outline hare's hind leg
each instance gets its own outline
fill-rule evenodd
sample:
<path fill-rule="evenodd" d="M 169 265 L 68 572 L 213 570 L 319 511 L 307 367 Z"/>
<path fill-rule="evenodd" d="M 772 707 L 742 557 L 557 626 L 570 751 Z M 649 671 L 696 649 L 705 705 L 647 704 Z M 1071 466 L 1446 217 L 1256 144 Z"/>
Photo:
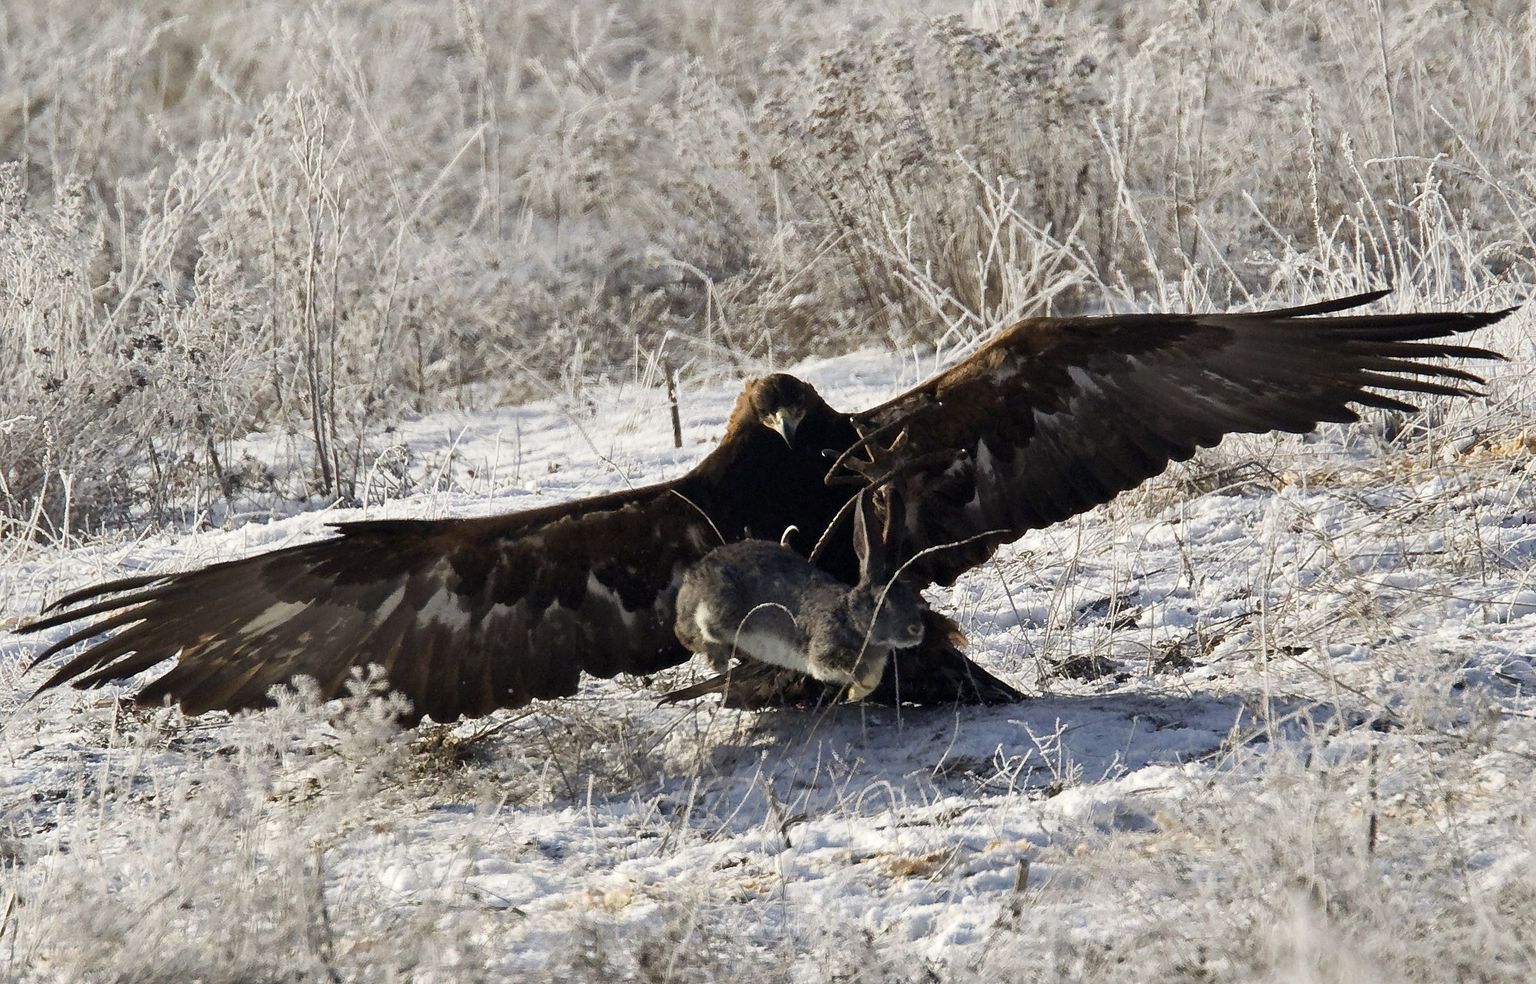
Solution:
<path fill-rule="evenodd" d="M 1025 699 L 1022 694 L 968 659 L 951 645 L 895 651 L 878 688 L 862 699 L 862 703 L 887 706 L 902 703 L 941 706 L 959 704 L 1001 704 Z M 662 700 L 669 703 L 696 698 L 708 693 L 723 692 L 725 707 L 750 710 L 786 707 L 818 706 L 842 702 L 847 685 L 824 682 L 798 671 L 750 659 L 697 685 L 665 695 Z"/>
<path fill-rule="evenodd" d="M 930 610 L 924 612 L 925 636 L 921 645 L 893 651 L 877 688 L 862 698 L 862 703 L 878 705 L 914 704 L 933 706 L 1005 704 L 1026 699 L 1023 694 L 966 657 L 957 645 L 962 639 L 953 621 Z M 844 684 L 823 682 L 794 670 L 749 661 L 733 669 L 725 701 L 726 706 L 753 709 L 833 703 L 842 699 L 848 687 Z"/>
<path fill-rule="evenodd" d="M 659 699 L 659 703 L 668 704 L 689 700 L 726 689 L 731 675 L 730 665 L 732 654 L 730 646 L 716 643 L 700 641 L 698 645 L 682 638 L 679 632 L 680 639 L 690 650 L 703 657 L 710 670 L 714 675 L 690 686 L 666 693 Z"/>

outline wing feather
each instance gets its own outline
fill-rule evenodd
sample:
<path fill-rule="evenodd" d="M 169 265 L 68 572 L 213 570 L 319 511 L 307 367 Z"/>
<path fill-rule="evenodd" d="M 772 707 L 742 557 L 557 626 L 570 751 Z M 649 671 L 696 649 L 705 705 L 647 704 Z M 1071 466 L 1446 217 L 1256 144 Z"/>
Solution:
<path fill-rule="evenodd" d="M 37 657 L 42 662 L 85 642 L 44 684 L 94 686 L 132 676 L 175 658 L 174 666 L 139 691 L 141 701 L 177 700 L 188 713 L 262 705 L 271 687 L 301 675 L 312 676 L 326 697 L 339 693 L 353 669 L 376 662 L 421 715 L 444 721 L 574 692 L 582 672 L 603 676 L 652 671 L 688 657 L 671 632 L 676 587 L 683 568 L 710 547 L 717 537 L 697 508 L 676 495 L 672 483 L 509 516 L 461 520 L 342 523 L 337 537 L 180 573 L 134 576 L 67 595 L 58 609 L 23 631 L 72 627 Z"/>
<path fill-rule="evenodd" d="M 1503 358 L 1485 348 L 1442 339 L 1498 321 L 1510 311 L 1332 316 L 1384 296 L 1377 292 L 1268 312 L 1207 315 L 1145 315 L 1027 320 L 1007 328 L 970 358 L 906 393 L 853 418 L 861 433 L 880 435 L 861 473 L 893 482 L 905 512 L 901 542 L 918 581 L 946 584 L 991 554 L 998 544 L 1092 508 L 1235 432 L 1309 431 L 1323 421 L 1357 421 L 1356 405 L 1411 411 L 1412 405 L 1392 394 L 1463 396 L 1484 381 L 1475 373 L 1436 360 Z"/>

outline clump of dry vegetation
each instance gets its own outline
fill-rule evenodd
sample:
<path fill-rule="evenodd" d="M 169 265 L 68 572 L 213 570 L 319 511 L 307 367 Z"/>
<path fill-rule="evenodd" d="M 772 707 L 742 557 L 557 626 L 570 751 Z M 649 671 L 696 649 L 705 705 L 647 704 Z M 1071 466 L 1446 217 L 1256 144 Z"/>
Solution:
<path fill-rule="evenodd" d="M 307 4 L 254 0 L 233 8 L 181 0 L 149 9 L 56 2 L 24 4 L 0 23 L 0 302 L 0 374 L 0 517 L 9 532 L 35 536 L 114 523 L 186 523 L 305 498 L 356 502 L 390 423 L 411 412 L 516 399 L 611 372 L 651 379 L 662 361 L 691 374 L 728 373 L 879 340 L 951 346 L 1020 314 L 1126 305 L 1229 305 L 1284 284 L 1288 294 L 1389 282 L 1430 300 L 1529 279 L 1536 209 L 1524 74 L 1536 29 L 1517 6 L 1423 0 L 1387 11 L 1371 0 L 1336 5 L 995 3 L 938 16 L 783 2 L 743 11 L 668 4 Z M 305 466 L 294 474 L 238 443 L 253 430 L 291 434 Z"/>

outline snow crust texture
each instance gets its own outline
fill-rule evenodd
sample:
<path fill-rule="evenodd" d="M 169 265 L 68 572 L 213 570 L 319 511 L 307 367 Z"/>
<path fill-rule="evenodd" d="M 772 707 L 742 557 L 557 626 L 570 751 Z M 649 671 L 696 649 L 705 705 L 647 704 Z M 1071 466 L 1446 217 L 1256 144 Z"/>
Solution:
<path fill-rule="evenodd" d="M 1147 979 L 1448 979 L 1464 959 L 1505 980 L 1531 966 L 1523 932 L 1536 894 L 1529 862 L 1536 515 L 1530 509 L 1531 443 L 1480 437 L 1526 388 L 1524 363 L 1499 368 L 1489 403 L 1447 404 L 1436 428 L 1383 440 L 1376 421 L 1298 439 L 1264 436 L 1229 442 L 1081 519 L 1029 535 L 931 602 L 957 613 L 983 665 L 1038 695 L 1014 707 L 735 712 L 714 703 L 656 707 L 655 696 L 703 671 L 689 666 L 646 680 L 592 681 L 580 697 L 475 721 L 400 732 L 376 682 L 359 681 L 356 697 L 321 706 L 300 686 L 273 709 L 235 718 L 128 709 L 111 690 L 34 697 L 20 667 L 41 641 L 0 635 L 6 701 L 0 751 L 5 968 L 16 979 L 521 979 L 790 980 Z M 0 568 L 0 593 L 22 614 L 70 587 L 117 572 L 206 562 L 321 535 L 331 520 L 515 509 L 661 477 L 689 465 L 717 438 L 733 393 L 725 386 L 685 395 L 685 449 L 673 451 L 660 392 L 610 387 L 579 408 L 550 402 L 490 414 L 425 416 L 400 434 L 424 461 L 451 453 L 442 491 L 367 510 L 326 510 L 239 528 L 32 549 Z M 866 405 L 926 369 L 872 352 L 799 367 L 837 405 Z M 1520 318 L 1487 343 L 1524 351 Z M 464 493 L 446 480 L 472 471 L 488 492 Z M 503 455 L 511 427 L 522 435 L 518 461 Z"/>

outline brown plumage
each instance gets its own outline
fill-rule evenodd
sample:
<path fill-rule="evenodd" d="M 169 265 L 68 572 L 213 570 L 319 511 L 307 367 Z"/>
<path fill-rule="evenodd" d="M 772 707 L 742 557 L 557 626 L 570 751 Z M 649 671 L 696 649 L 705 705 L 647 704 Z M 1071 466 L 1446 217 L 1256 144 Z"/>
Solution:
<path fill-rule="evenodd" d="M 904 504 L 903 539 L 908 557 L 945 544 L 960 545 L 925 553 L 912 564 L 919 582 L 947 584 L 991 555 L 998 545 L 1101 504 L 1235 432 L 1310 432 L 1320 421 L 1349 422 L 1360 419 L 1351 404 L 1402 411 L 1416 408 L 1382 390 L 1414 394 L 1466 395 L 1484 380 L 1470 372 L 1427 359 L 1503 359 L 1498 353 L 1441 340 L 1498 321 L 1513 311 L 1321 317 L 1376 301 L 1388 292 L 1379 291 L 1321 303 L 1266 312 L 1202 315 L 1175 314 L 1024 320 L 1001 332 L 972 356 L 895 399 L 851 418 L 870 448 L 847 466 L 876 478 L 891 474 Z"/>
<path fill-rule="evenodd" d="M 818 565 L 851 585 L 859 576 L 844 505 L 861 487 L 874 489 L 891 528 L 913 585 L 949 584 L 1010 540 L 1093 507 L 1234 432 L 1308 431 L 1321 421 L 1355 421 L 1353 404 L 1408 411 L 1412 406 L 1381 391 L 1462 395 L 1479 377 L 1427 359 L 1500 357 L 1491 351 L 1441 340 L 1499 320 L 1509 311 L 1323 317 L 1379 299 L 1382 291 L 1309 306 L 1260 313 L 1029 319 L 1005 329 L 969 358 L 883 405 L 852 415 L 834 411 L 809 385 L 783 373 L 751 381 L 738 401 L 720 445 L 693 470 L 670 483 L 484 520 L 346 522 L 338 537 L 184 573 L 145 576 L 99 585 L 63 598 L 27 632 L 102 616 L 43 650 L 40 661 L 89 641 L 44 684 L 90 686 L 130 677 L 176 656 L 176 666 L 141 690 L 139 700 L 175 699 L 189 712 L 259 705 L 271 686 L 308 673 L 328 696 L 339 691 L 353 667 L 379 663 L 420 714 L 444 721 L 575 692 L 581 674 L 646 673 L 688 658 L 671 631 L 676 590 L 685 569 L 722 540 L 778 536 L 792 523 L 804 533 L 793 544 L 804 553 L 826 531 Z M 991 701 L 1018 694 L 962 657 L 955 623 L 929 610 L 924 646 L 901 652 L 874 699 Z M 819 684 L 772 667 L 748 667 L 732 684 L 737 702 L 753 705 L 820 695 Z"/>
<path fill-rule="evenodd" d="M 688 474 L 667 483 L 509 515 L 475 519 L 366 521 L 337 524 L 341 536 L 182 573 L 144 576 L 101 584 L 59 599 L 50 614 L 23 629 L 30 633 L 97 615 L 106 617 L 57 641 L 38 656 L 41 662 L 86 639 L 96 639 L 42 684 L 90 686 L 131 676 L 180 654 L 174 667 L 139 691 L 139 701 L 177 700 L 188 713 L 262 705 L 269 688 L 301 674 L 313 676 L 326 696 L 339 694 L 353 668 L 378 663 L 420 714 L 443 722 L 576 692 L 581 674 L 648 673 L 689 658 L 672 633 L 674 596 L 685 569 L 724 539 L 739 540 L 755 532 L 776 538 L 790 523 L 830 519 L 854 490 L 824 485 L 825 459 L 798 452 L 762 421 L 788 408 L 798 417 L 797 438 L 828 447 L 847 446 L 854 436 L 849 424 L 792 376 L 772 376 L 751 382 L 738 400 L 721 444 Z M 797 491 L 793 497 L 762 495 L 777 483 Z"/>

